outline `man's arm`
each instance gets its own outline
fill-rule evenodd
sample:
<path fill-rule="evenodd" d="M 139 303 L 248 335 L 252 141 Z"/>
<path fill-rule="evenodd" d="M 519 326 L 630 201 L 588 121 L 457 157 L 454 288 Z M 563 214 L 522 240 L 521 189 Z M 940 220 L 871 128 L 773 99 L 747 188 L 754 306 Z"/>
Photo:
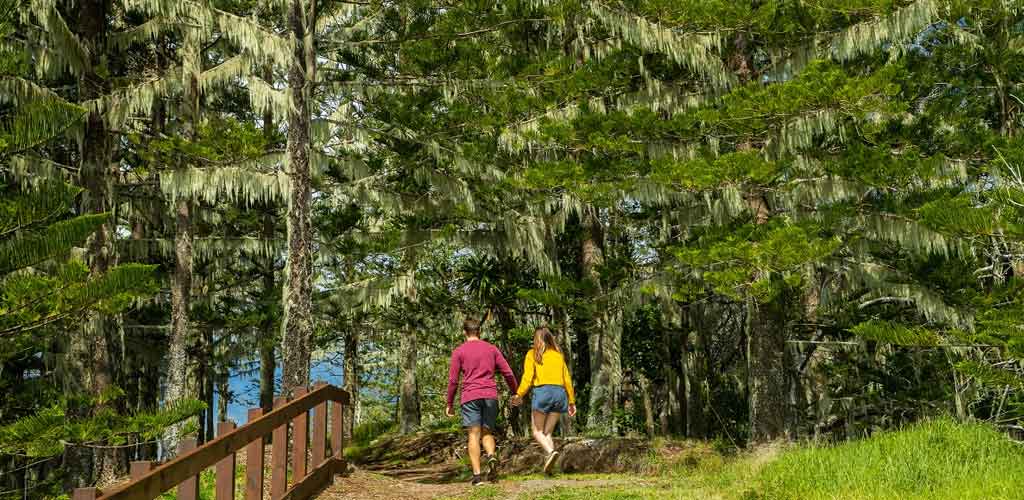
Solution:
<path fill-rule="evenodd" d="M 449 378 L 448 382 L 446 404 L 447 402 L 447 408 L 452 408 L 456 391 L 458 385 L 458 381 L 461 369 L 461 357 L 455 352 L 453 352 L 450 363 Z"/>
<path fill-rule="evenodd" d="M 494 348 L 496 365 L 505 380 L 507 385 L 512 393 L 516 393 L 518 389 L 518 384 L 512 371 L 508 363 L 500 351 L 495 346 Z"/>

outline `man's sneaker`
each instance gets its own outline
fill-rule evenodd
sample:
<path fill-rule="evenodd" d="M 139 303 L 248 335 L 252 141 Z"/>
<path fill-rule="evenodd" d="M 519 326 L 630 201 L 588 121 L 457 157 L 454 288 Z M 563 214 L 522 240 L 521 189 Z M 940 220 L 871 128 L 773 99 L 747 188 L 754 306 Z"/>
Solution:
<path fill-rule="evenodd" d="M 496 482 L 498 478 L 498 474 L 499 462 L 496 455 L 489 455 L 486 460 L 487 470 L 486 476 L 488 481 L 492 482 Z"/>
<path fill-rule="evenodd" d="M 472 487 L 473 486 L 480 486 L 484 484 L 484 482 L 480 475 L 473 475 L 471 482 Z"/>
<path fill-rule="evenodd" d="M 558 451 L 552 451 L 547 457 L 544 464 L 543 471 L 546 474 L 550 473 L 551 468 L 555 461 L 559 453 Z"/>

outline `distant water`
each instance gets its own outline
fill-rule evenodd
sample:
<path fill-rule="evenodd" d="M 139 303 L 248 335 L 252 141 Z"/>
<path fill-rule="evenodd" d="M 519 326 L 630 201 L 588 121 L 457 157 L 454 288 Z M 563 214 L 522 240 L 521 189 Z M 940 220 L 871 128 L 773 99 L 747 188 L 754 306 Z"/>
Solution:
<path fill-rule="evenodd" d="M 229 389 L 233 396 L 228 406 L 228 419 L 240 424 L 246 423 L 248 409 L 259 407 L 259 361 L 251 361 L 243 364 L 240 368 L 232 371 L 229 381 Z M 343 383 L 343 367 L 339 356 L 329 356 L 324 359 L 314 361 L 311 370 L 311 381 L 323 381 L 340 387 Z M 281 365 L 279 360 L 275 374 L 275 385 L 279 390 L 281 381 Z M 215 412 L 221 395 L 215 391 L 214 398 L 214 406 Z"/>

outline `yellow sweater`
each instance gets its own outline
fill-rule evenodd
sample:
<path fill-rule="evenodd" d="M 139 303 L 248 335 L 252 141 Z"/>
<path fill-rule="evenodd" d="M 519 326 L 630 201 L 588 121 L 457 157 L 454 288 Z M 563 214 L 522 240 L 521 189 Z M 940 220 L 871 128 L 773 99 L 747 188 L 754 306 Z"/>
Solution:
<path fill-rule="evenodd" d="M 542 364 L 535 363 L 534 351 L 532 348 L 526 355 L 523 374 L 517 393 L 520 397 L 525 396 L 532 386 L 549 385 L 556 385 L 563 386 L 566 390 L 570 404 L 575 404 L 575 396 L 571 378 L 562 354 L 552 349 L 546 349 L 542 356 Z"/>

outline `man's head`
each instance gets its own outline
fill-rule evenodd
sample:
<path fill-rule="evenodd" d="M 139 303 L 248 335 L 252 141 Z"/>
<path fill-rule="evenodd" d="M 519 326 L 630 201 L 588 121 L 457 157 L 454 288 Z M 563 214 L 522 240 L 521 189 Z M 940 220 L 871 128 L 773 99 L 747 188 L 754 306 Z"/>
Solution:
<path fill-rule="evenodd" d="M 463 328 L 464 332 L 467 337 L 479 337 L 480 333 L 480 321 L 473 318 L 466 318 L 463 323 Z"/>

